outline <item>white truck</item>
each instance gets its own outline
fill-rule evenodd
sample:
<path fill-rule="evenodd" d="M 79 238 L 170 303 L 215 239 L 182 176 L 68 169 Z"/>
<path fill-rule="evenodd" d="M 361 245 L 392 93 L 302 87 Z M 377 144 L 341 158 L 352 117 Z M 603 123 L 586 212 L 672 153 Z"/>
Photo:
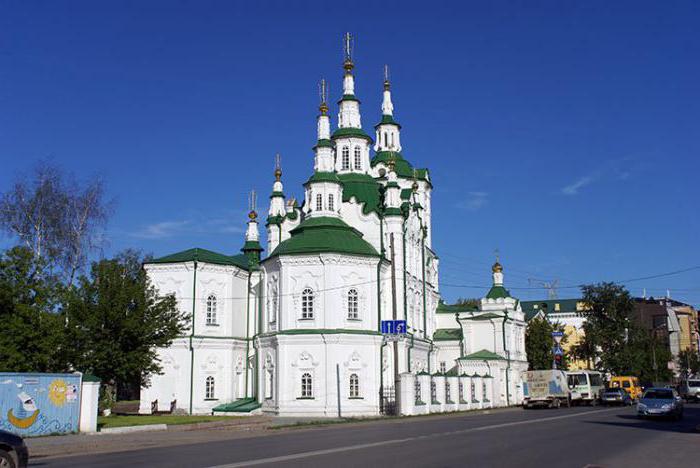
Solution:
<path fill-rule="evenodd" d="M 524 394 L 523 407 L 527 409 L 537 406 L 541 406 L 551 408 L 558 408 L 562 405 L 571 406 L 572 396 L 572 392 L 568 384 L 568 379 L 566 373 L 561 370 L 537 370 L 523 372 Z"/>

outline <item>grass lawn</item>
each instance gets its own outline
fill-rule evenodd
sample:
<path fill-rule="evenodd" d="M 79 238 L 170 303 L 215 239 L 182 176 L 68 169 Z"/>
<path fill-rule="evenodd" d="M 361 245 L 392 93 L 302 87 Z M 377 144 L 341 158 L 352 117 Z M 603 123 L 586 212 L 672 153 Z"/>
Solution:
<path fill-rule="evenodd" d="M 172 425 L 185 424 L 229 420 L 238 418 L 235 416 L 210 416 L 204 415 L 200 416 L 178 415 L 111 415 L 109 416 L 98 416 L 98 428 L 111 428 L 129 426 L 134 426 L 156 424 L 163 424 Z"/>

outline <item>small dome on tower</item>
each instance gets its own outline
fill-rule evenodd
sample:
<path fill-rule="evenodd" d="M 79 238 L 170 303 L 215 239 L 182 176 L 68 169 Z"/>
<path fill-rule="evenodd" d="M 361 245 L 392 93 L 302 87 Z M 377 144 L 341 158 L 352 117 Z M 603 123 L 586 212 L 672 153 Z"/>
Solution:
<path fill-rule="evenodd" d="M 258 215 L 257 216 L 257 212 L 255 210 L 251 210 L 248 215 L 249 219 L 252 220 L 256 220 Z"/>
<path fill-rule="evenodd" d="M 499 273 L 503 271 L 503 268 L 501 264 L 497 261 L 493 264 L 492 268 L 492 272 L 495 273 Z"/>

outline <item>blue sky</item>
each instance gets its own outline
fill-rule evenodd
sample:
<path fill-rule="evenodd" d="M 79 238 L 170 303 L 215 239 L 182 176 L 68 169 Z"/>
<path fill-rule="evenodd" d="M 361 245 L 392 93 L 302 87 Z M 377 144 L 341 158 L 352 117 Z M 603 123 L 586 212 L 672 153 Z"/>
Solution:
<path fill-rule="evenodd" d="M 546 295 L 527 279 L 558 280 L 564 286 L 600 281 L 638 278 L 698 266 L 700 115 L 700 37 L 697 33 L 700 5 L 696 2 L 440 2 L 352 2 L 104 1 L 0 2 L 0 191 L 6 189 L 16 174 L 47 158 L 82 177 L 101 175 L 118 205 L 110 224 L 107 255 L 131 246 L 161 255 L 196 246 L 231 253 L 241 248 L 248 190 L 260 190 L 263 213 L 271 190 L 274 153 L 281 152 L 286 194 L 302 197 L 301 184 L 312 171 L 318 79 L 329 79 L 332 97 L 339 98 L 341 86 L 341 35 L 347 30 L 356 34 L 356 93 L 362 101 L 363 125 L 370 129 L 380 117 L 382 64 L 390 64 L 396 117 L 402 124 L 403 155 L 417 166 L 429 166 L 434 183 L 434 246 L 442 260 L 442 290 L 447 299 L 481 295 L 489 284 L 493 251 L 498 247 L 511 291 L 525 300 Z M 627 283 L 633 293 L 663 294 L 668 287 L 675 298 L 700 304 L 700 268 L 680 274 Z M 577 289 L 563 288 L 560 297 L 575 297 Z"/>

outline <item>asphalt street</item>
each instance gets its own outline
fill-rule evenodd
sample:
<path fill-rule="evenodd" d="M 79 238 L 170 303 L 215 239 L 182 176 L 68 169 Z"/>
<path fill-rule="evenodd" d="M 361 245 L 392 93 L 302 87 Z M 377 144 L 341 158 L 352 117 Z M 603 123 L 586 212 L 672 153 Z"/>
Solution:
<path fill-rule="evenodd" d="M 632 408 L 588 407 L 552 410 L 530 410 L 514 409 L 493 411 L 489 414 L 470 414 L 436 418 L 420 418 L 323 426 L 306 429 L 283 430 L 269 435 L 254 437 L 95 455 L 39 459 L 31 462 L 30 466 L 53 468 L 66 467 L 212 467 L 227 468 L 252 466 L 303 467 L 391 467 L 395 466 L 428 467 L 476 466 L 483 467 L 580 467 L 590 466 L 615 467 L 693 467 L 700 458 L 700 432 L 695 431 L 700 422 L 700 405 L 687 404 L 683 421 L 638 420 Z"/>

